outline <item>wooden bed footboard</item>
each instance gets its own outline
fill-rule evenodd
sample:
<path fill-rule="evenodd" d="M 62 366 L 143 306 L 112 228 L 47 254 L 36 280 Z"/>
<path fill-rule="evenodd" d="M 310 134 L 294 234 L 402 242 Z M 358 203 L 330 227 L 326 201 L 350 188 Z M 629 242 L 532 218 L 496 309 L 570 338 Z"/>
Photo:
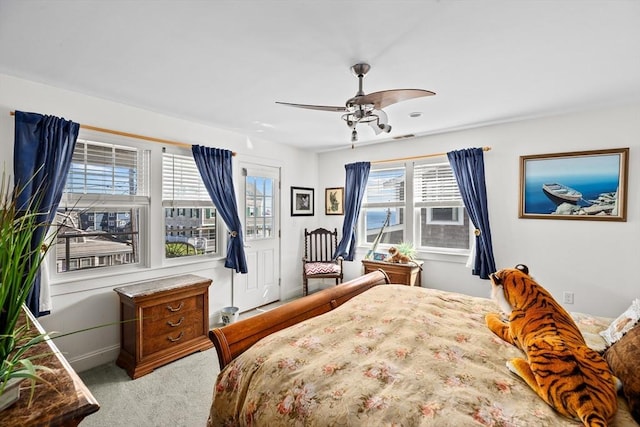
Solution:
<path fill-rule="evenodd" d="M 310 318 L 330 311 L 357 295 L 376 285 L 390 283 L 387 275 L 380 269 L 338 285 L 295 300 L 263 313 L 220 328 L 214 328 L 209 331 L 209 336 L 216 349 L 221 370 L 236 357 L 245 351 L 258 340 L 272 333 Z"/>

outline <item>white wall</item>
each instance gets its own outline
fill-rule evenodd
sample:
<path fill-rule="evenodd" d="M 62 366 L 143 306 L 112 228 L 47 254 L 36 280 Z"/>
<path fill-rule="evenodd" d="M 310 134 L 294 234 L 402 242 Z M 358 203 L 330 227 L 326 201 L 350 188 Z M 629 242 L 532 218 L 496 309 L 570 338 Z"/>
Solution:
<path fill-rule="evenodd" d="M 634 298 L 640 297 L 640 286 L 636 269 L 640 262 L 639 248 L 640 222 L 638 189 L 640 184 L 640 105 L 634 105 L 471 129 L 325 153 L 319 155 L 320 189 L 344 185 L 344 164 L 356 161 L 371 161 L 444 152 L 465 148 L 487 146 L 493 148 L 484 155 L 491 228 L 497 269 L 511 267 L 519 263 L 528 265 L 533 276 L 560 300 L 564 291 L 575 292 L 575 302 L 566 309 L 614 317 L 626 309 Z M 519 156 L 526 155 L 601 149 L 630 147 L 627 222 L 617 222 L 529 219 L 518 219 L 519 177 Z M 427 259 L 424 265 L 423 286 L 463 292 L 488 297 L 490 283 L 471 275 L 464 263 Z M 360 273 L 360 260 L 365 252 L 359 250 L 359 259 L 348 266 L 349 276 Z M 325 225 L 341 227 L 341 219 L 327 215 Z"/>
<path fill-rule="evenodd" d="M 0 74 L 0 161 L 8 173 L 12 173 L 14 130 L 14 118 L 9 115 L 11 111 L 19 110 L 59 116 L 83 124 L 170 140 L 229 149 L 238 153 L 234 159 L 234 172 L 238 177 L 235 188 L 238 193 L 240 176 L 237 165 L 240 161 L 281 167 L 282 242 L 283 240 L 281 275 L 282 279 L 281 298 L 288 299 L 301 294 L 302 230 L 306 227 L 314 227 L 318 217 L 290 217 L 290 186 L 317 187 L 317 156 L 283 145 L 262 141 L 252 137 L 252 143 L 248 144 L 245 136 L 176 118 Z M 53 304 L 52 314 L 41 318 L 41 322 L 48 331 L 68 332 L 91 326 L 119 321 L 118 297 L 112 288 L 138 281 L 176 274 L 191 273 L 211 278 L 213 283 L 210 289 L 210 316 L 212 325 L 218 322 L 220 309 L 231 304 L 231 284 L 233 273 L 224 267 L 222 260 L 199 262 L 178 266 L 164 264 L 160 250 L 154 250 L 154 242 L 161 244 L 161 236 L 152 236 L 150 266 L 134 272 L 106 277 L 69 281 L 58 281 L 52 286 Z M 119 350 L 119 327 L 111 326 L 92 331 L 60 338 L 56 342 L 77 371 L 81 371 L 115 359 Z M 316 197 L 316 213 L 322 207 Z M 151 221 L 160 221 L 158 217 L 152 217 Z"/>
<path fill-rule="evenodd" d="M 635 280 L 635 266 L 639 263 L 637 238 L 640 234 L 637 191 L 639 187 L 640 105 L 491 126 L 314 155 L 283 145 L 255 140 L 249 147 L 244 136 L 203 125 L 0 74 L 0 159 L 8 172 L 12 166 L 14 120 L 9 111 L 20 110 L 60 116 L 80 123 L 172 140 L 230 149 L 238 153 L 234 161 L 260 162 L 281 167 L 282 276 L 281 299 L 288 299 L 301 294 L 302 230 L 319 226 L 342 229 L 342 216 L 324 216 L 324 188 L 344 186 L 344 165 L 353 161 L 376 160 L 442 152 L 469 147 L 491 146 L 492 150 L 484 154 L 494 249 L 498 268 L 526 263 L 536 278 L 557 297 L 566 289 L 575 293 L 575 303 L 567 309 L 611 316 L 621 313 L 640 292 Z M 630 147 L 628 214 L 625 223 L 518 219 L 519 155 L 609 148 Z M 169 268 L 158 259 L 151 259 L 152 267 L 133 274 L 112 276 L 85 283 L 58 283 L 53 286 L 53 314 L 40 319 L 47 330 L 64 332 L 119 320 L 118 302 L 113 288 L 130 282 L 189 272 L 214 279 L 210 294 L 210 310 L 213 324 L 220 309 L 230 303 L 232 274 L 221 261 L 198 263 Z M 114 326 L 59 339 L 57 343 L 75 368 L 80 371 L 115 359 L 119 349 L 119 329 Z M 463 263 L 432 256 L 424 264 L 423 285 L 484 296 L 488 295 L 489 283 L 471 275 Z M 293 217 L 289 215 L 291 186 L 315 187 L 315 217 Z M 346 263 L 346 279 L 353 278 L 361 273 L 360 261 Z M 333 284 L 310 283 L 311 290 Z"/>

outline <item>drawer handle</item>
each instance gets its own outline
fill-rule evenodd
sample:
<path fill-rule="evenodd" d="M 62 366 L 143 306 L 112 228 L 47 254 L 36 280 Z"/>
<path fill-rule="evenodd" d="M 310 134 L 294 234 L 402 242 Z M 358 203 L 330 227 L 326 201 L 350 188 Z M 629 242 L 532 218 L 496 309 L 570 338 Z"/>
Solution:
<path fill-rule="evenodd" d="M 172 312 L 176 312 L 182 309 L 183 305 L 184 305 L 184 301 L 183 300 L 177 308 L 173 308 L 171 305 L 167 305 L 167 309 Z"/>
<path fill-rule="evenodd" d="M 184 331 L 180 332 L 179 336 L 175 338 L 170 337 L 172 336 L 167 336 L 168 340 L 172 342 L 176 342 L 180 340 L 183 336 L 184 335 Z"/>
<path fill-rule="evenodd" d="M 170 321 L 167 321 L 167 324 L 172 327 L 176 327 L 180 325 L 184 320 L 184 316 L 180 318 L 177 323 L 174 323 Z"/>

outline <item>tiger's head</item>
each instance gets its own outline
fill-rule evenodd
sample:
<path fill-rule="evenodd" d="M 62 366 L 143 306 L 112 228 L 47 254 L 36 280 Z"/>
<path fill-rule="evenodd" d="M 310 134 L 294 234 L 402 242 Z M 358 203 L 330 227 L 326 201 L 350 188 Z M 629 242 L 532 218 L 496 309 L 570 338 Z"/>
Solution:
<path fill-rule="evenodd" d="M 518 295 L 522 295 L 522 290 L 517 290 L 518 284 L 522 283 L 523 279 L 532 279 L 529 275 L 529 270 L 527 266 L 523 264 L 517 264 L 515 268 L 507 269 L 503 269 L 489 275 L 492 286 L 491 292 L 491 296 L 498 304 L 505 315 L 509 316 L 514 308 L 518 308 L 520 304 L 518 304 Z"/>

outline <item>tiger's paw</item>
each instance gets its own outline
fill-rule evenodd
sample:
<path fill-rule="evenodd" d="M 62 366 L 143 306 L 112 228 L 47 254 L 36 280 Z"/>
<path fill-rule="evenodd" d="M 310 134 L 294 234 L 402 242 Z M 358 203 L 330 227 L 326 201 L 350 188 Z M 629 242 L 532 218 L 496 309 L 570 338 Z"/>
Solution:
<path fill-rule="evenodd" d="M 491 331 L 502 339 L 507 342 L 512 343 L 508 337 L 509 325 L 503 321 L 501 315 L 498 313 L 488 313 L 485 317 L 485 322 L 487 326 Z"/>
<path fill-rule="evenodd" d="M 488 327 L 493 331 L 495 326 L 496 327 L 500 328 L 507 327 L 506 323 L 503 321 L 501 315 L 498 313 L 493 312 L 491 313 L 486 314 L 485 318 L 485 322 Z"/>
<path fill-rule="evenodd" d="M 506 367 L 513 373 L 522 379 L 537 393 L 539 392 L 539 387 L 529 364 L 527 361 L 521 358 L 514 358 L 506 361 Z"/>

